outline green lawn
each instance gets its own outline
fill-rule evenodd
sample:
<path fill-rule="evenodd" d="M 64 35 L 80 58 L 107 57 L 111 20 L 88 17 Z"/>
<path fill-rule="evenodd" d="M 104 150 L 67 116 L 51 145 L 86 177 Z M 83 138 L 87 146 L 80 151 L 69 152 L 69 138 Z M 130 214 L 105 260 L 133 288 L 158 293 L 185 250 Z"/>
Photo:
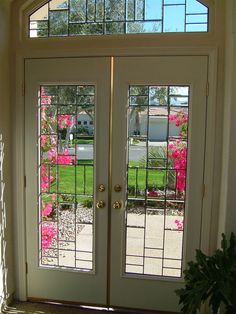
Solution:
<path fill-rule="evenodd" d="M 93 195 L 93 166 L 91 160 L 80 160 L 76 167 L 72 165 L 64 166 L 58 166 L 58 187 L 56 187 L 56 183 L 52 184 L 50 192 L 66 193 L 73 194 L 80 194 Z M 132 162 L 128 165 L 136 167 L 129 169 L 128 178 L 128 186 L 132 186 L 135 188 L 137 184 L 139 190 L 145 190 L 146 186 L 150 187 L 154 186 L 162 189 L 165 184 L 165 172 L 160 170 L 150 170 L 142 169 L 143 164 L 136 162 Z M 142 166 L 139 169 L 138 166 Z"/>

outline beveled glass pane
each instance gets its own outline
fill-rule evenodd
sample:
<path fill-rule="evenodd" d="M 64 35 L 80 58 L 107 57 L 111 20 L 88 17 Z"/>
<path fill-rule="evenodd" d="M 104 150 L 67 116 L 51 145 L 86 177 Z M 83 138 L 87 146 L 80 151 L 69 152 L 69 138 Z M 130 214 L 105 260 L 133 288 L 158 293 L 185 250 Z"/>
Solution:
<path fill-rule="evenodd" d="M 112 0 L 106 0 L 105 3 L 105 20 L 108 21 L 124 21 L 125 19 L 125 0 L 116 1 Z"/>
<path fill-rule="evenodd" d="M 162 275 L 162 259 L 154 258 L 145 258 L 144 261 L 144 273 L 148 275 Z"/>
<path fill-rule="evenodd" d="M 61 105 L 65 104 L 75 104 L 76 102 L 76 93 L 77 89 L 76 86 L 60 86 L 59 89 L 59 102 Z"/>
<path fill-rule="evenodd" d="M 162 18 L 162 0 L 146 0 L 145 3 L 145 19 L 148 20 L 161 20 Z"/>
<path fill-rule="evenodd" d="M 127 210 L 127 226 L 130 227 L 134 226 L 135 227 L 144 227 L 145 225 L 145 206 L 143 209 L 142 206 L 144 202 L 140 201 L 133 201 L 132 204 L 130 200 L 129 208 Z"/>
<path fill-rule="evenodd" d="M 208 19 L 207 15 L 203 14 L 200 14 L 196 15 L 187 15 L 186 20 L 187 23 L 203 23 L 207 24 L 207 17 Z"/>
<path fill-rule="evenodd" d="M 30 29 L 33 30 L 47 30 L 48 28 L 48 22 L 46 21 L 32 21 L 30 24 Z"/>
<path fill-rule="evenodd" d="M 86 0 L 70 0 L 69 20 L 71 22 L 85 22 L 86 20 Z"/>
<path fill-rule="evenodd" d="M 82 271 L 94 270 L 93 236 L 94 220 L 93 192 L 94 168 L 94 149 L 95 87 L 91 85 L 46 85 L 40 87 L 38 112 L 39 126 L 38 142 L 39 152 L 39 175 L 40 179 L 39 194 L 39 240 L 40 244 L 39 265 L 50 267 L 74 269 Z"/>
<path fill-rule="evenodd" d="M 190 95 L 189 94 L 189 87 L 187 86 L 188 87 L 176 86 L 170 86 L 170 95 L 186 96 Z"/>
<path fill-rule="evenodd" d="M 184 32 L 185 30 L 185 6 L 183 5 L 177 5 L 175 6 L 165 6 L 164 11 L 164 22 L 163 26 L 164 28 L 164 32 Z"/>
<path fill-rule="evenodd" d="M 186 9 L 187 13 L 203 13 L 207 14 L 208 13 L 208 9 L 204 4 L 199 2 L 200 1 L 194 0 L 187 0 L 186 5 Z"/>
<path fill-rule="evenodd" d="M 127 20 L 134 20 L 135 18 L 135 0 L 125 0 L 127 1 L 127 5 L 126 9 L 127 13 Z"/>
<path fill-rule="evenodd" d="M 68 15 L 66 11 L 54 10 L 56 11 L 49 11 L 49 36 L 61 36 L 68 35 Z"/>
<path fill-rule="evenodd" d="M 96 11 L 96 7 L 95 2 L 97 1 L 93 0 L 88 0 L 87 5 L 87 20 L 90 21 L 94 21 L 95 23 L 96 19 L 96 14 L 95 16 Z"/>
<path fill-rule="evenodd" d="M 173 106 L 184 106 L 188 107 L 188 97 L 171 96 L 169 99 L 170 99 L 170 105 Z"/>
<path fill-rule="evenodd" d="M 109 22 L 111 23 L 106 23 L 105 26 L 105 33 L 108 34 L 115 34 L 124 33 L 124 23 L 122 22 Z"/>
<path fill-rule="evenodd" d="M 138 255 L 142 256 L 143 254 L 144 236 L 144 228 L 132 228 L 128 227 L 127 229 L 126 250 L 126 254 L 131 255 Z"/>
<path fill-rule="evenodd" d="M 144 0 L 136 0 L 136 6 L 135 10 L 136 8 L 135 12 L 136 10 L 135 19 L 138 20 L 144 20 L 144 16 L 145 12 L 144 14 L 145 11 Z"/>
<path fill-rule="evenodd" d="M 168 88 L 165 86 L 151 86 L 150 89 L 150 105 L 161 106 L 167 106 L 168 99 L 167 98 L 168 92 Z"/>
<path fill-rule="evenodd" d="M 164 0 L 164 5 L 177 5 L 175 4 L 180 5 L 184 5 L 185 4 L 185 0 Z"/>
<path fill-rule="evenodd" d="M 33 14 L 30 15 L 30 21 L 35 21 L 48 20 L 48 4 L 46 4 L 44 5 L 33 13 Z"/>
<path fill-rule="evenodd" d="M 50 1 L 49 4 L 49 9 L 52 10 L 61 10 L 68 9 L 68 0 L 52 0 L 54 1 Z"/>
<path fill-rule="evenodd" d="M 104 0 L 96 0 L 96 21 L 99 22 L 104 20 L 104 9 L 105 11 L 104 4 Z"/>
<path fill-rule="evenodd" d="M 208 25 L 206 24 L 187 24 L 186 27 L 186 31 L 189 32 L 207 32 L 208 30 Z"/>

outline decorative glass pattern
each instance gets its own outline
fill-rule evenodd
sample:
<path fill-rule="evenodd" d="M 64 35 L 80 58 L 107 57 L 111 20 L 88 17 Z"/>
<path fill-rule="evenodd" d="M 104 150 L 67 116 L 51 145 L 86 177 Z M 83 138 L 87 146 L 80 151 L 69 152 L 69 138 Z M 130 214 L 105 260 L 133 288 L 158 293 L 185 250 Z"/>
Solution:
<path fill-rule="evenodd" d="M 94 123 L 87 122 L 94 122 L 95 112 L 95 87 L 86 85 L 75 85 L 71 86 L 65 85 L 58 86 L 52 85 L 40 87 L 38 112 L 39 130 L 38 148 L 39 158 L 39 253 L 39 266 L 50 266 L 54 268 L 68 268 L 86 271 L 94 270 L 94 223 L 93 196 L 94 164 L 93 160 L 94 142 Z"/>
<path fill-rule="evenodd" d="M 182 277 L 182 269 L 183 240 L 186 187 L 187 156 L 189 103 L 189 86 L 150 86 L 142 85 L 140 86 L 130 86 L 129 91 L 128 124 L 128 154 L 127 177 L 127 201 L 125 221 L 126 227 L 126 244 L 125 273 L 160 276 Z"/>
<path fill-rule="evenodd" d="M 148 33 L 175 32 L 208 32 L 208 8 L 197 0 L 51 0 L 32 14 L 30 15 L 29 28 L 29 37 L 79 36 L 84 35 L 125 34 Z"/>

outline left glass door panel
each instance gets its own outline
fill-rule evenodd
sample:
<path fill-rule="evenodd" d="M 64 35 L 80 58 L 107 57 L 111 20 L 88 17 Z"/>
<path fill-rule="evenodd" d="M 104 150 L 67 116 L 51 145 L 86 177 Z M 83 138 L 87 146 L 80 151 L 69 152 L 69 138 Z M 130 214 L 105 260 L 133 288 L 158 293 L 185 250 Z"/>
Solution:
<path fill-rule="evenodd" d="M 101 182 L 107 187 L 107 181 L 108 141 L 107 135 L 108 107 L 110 82 L 110 64 L 108 58 L 82 58 L 84 59 L 30 60 L 26 60 L 26 175 L 27 179 L 26 198 L 28 285 L 28 297 L 99 304 L 106 304 L 107 242 L 106 238 L 107 222 L 107 208 L 96 210 L 95 206 L 96 200 L 102 200 L 107 204 L 107 189 L 103 192 L 97 192 L 96 186 Z M 102 139 L 98 134 L 103 134 L 102 143 L 98 142 Z M 102 153 L 98 148 L 102 146 Z"/>
<path fill-rule="evenodd" d="M 55 268 L 63 268 L 89 272 L 94 270 L 94 210 L 93 203 L 94 189 L 93 185 L 94 179 L 94 130 L 95 108 L 95 85 L 41 85 L 39 96 L 38 119 L 39 132 L 38 142 L 39 164 L 38 174 L 39 180 L 38 210 L 39 220 L 39 265 Z"/>

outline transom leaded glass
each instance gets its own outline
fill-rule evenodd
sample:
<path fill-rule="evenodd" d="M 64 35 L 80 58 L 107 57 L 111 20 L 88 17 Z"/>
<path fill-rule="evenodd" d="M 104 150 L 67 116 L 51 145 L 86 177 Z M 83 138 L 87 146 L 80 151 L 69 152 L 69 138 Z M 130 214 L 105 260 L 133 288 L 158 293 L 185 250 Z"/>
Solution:
<path fill-rule="evenodd" d="M 29 37 L 44 37 L 67 36 L 120 34 L 151 33 L 174 32 L 208 32 L 208 8 L 197 0 L 51 0 L 36 11 L 30 15 L 29 28 Z"/>

